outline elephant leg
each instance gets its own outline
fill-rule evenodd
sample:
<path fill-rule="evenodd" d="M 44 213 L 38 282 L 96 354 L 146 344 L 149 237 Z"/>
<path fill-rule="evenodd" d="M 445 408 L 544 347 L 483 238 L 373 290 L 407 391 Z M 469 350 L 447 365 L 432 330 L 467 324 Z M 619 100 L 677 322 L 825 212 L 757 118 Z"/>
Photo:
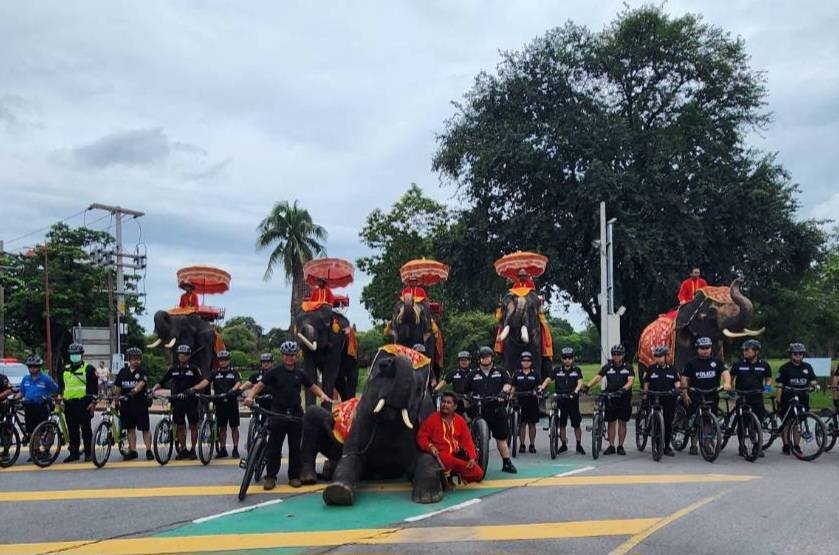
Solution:
<path fill-rule="evenodd" d="M 443 493 L 441 475 L 442 470 L 437 460 L 431 455 L 427 453 L 419 453 L 415 462 L 412 480 L 413 481 L 412 498 L 414 502 L 423 504 L 440 502 L 443 498 Z"/>
<path fill-rule="evenodd" d="M 338 381 L 338 375 L 340 371 L 340 359 L 341 355 L 340 351 L 328 354 L 325 358 L 325 363 L 322 372 L 322 388 L 328 396 L 333 397 Z"/>
<path fill-rule="evenodd" d="M 365 464 L 365 457 L 360 454 L 352 454 L 348 456 L 342 456 L 335 468 L 332 482 L 325 489 L 323 493 L 323 500 L 328 505 L 333 505 L 348 506 L 354 504 L 354 492 L 363 472 Z"/>
<path fill-rule="evenodd" d="M 314 484 L 317 480 L 315 465 L 317 454 L 323 450 L 329 440 L 335 441 L 332 437 L 332 429 L 334 421 L 329 411 L 317 406 L 313 406 L 308 409 L 304 415 L 302 427 L 301 456 L 301 481 L 305 484 Z"/>
<path fill-rule="evenodd" d="M 314 353 L 309 354 L 304 352 L 304 359 L 303 372 L 309 377 L 313 383 L 320 384 L 320 380 L 318 378 L 318 372 L 317 355 Z M 305 403 L 307 408 L 316 404 L 316 400 L 314 394 L 307 389 L 305 390 Z"/>

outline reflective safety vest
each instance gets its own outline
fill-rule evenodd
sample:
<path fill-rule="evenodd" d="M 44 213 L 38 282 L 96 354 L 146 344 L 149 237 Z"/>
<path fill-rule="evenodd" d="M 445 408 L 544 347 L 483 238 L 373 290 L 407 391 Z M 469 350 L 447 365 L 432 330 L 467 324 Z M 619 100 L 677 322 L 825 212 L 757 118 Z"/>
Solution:
<path fill-rule="evenodd" d="M 79 368 L 81 375 L 74 372 L 71 365 L 67 365 L 63 374 L 64 386 L 64 390 L 63 397 L 68 400 L 81 399 L 86 396 L 86 373 L 87 365 L 83 362 Z"/>

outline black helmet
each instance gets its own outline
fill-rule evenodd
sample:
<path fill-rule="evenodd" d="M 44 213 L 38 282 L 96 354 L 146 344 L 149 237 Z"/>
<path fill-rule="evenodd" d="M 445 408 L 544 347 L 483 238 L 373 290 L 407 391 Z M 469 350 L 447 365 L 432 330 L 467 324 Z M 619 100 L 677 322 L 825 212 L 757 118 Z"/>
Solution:
<path fill-rule="evenodd" d="M 711 347 L 714 345 L 713 344 L 712 340 L 708 337 L 699 337 L 695 342 L 695 347 L 699 348 L 702 347 Z"/>
<path fill-rule="evenodd" d="M 125 353 L 126 357 L 130 358 L 135 357 L 142 357 L 143 353 L 142 353 L 141 349 L 140 349 L 136 347 L 131 347 L 127 349 L 126 349 Z"/>
<path fill-rule="evenodd" d="M 471 358 L 471 354 L 467 351 L 462 351 L 458 352 L 457 357 L 459 359 L 466 359 L 470 360 Z"/>
<path fill-rule="evenodd" d="M 191 355 L 192 351 L 191 347 L 186 344 L 182 344 L 177 346 L 176 353 L 179 354 L 184 354 Z"/>
<path fill-rule="evenodd" d="M 294 341 L 285 341 L 280 345 L 280 350 L 283 355 L 297 355 L 300 349 L 298 344 Z"/>
<path fill-rule="evenodd" d="M 230 359 L 230 353 L 226 350 L 222 350 L 217 353 L 216 358 L 219 360 L 226 360 Z"/>
<path fill-rule="evenodd" d="M 520 356 L 520 360 L 523 360 L 528 359 L 532 361 L 533 357 L 531 353 L 528 351 L 523 351 Z"/>
<path fill-rule="evenodd" d="M 264 353 L 260 355 L 260 362 L 273 362 L 273 354 L 269 352 L 270 353 Z M 282 344 L 285 345 L 285 343 Z"/>
<path fill-rule="evenodd" d="M 790 343 L 788 350 L 790 354 L 806 354 L 806 346 L 802 343 Z"/>
<path fill-rule="evenodd" d="M 653 354 L 655 357 L 666 356 L 669 352 L 669 348 L 663 345 L 659 345 L 654 348 Z"/>
<path fill-rule="evenodd" d="M 570 347 L 565 347 L 561 349 L 560 354 L 561 352 L 561 357 L 565 358 L 570 357 L 574 357 L 574 349 Z"/>
<path fill-rule="evenodd" d="M 43 360 L 39 356 L 35 355 L 29 355 L 24 362 L 27 367 L 39 367 L 43 366 Z"/>
<path fill-rule="evenodd" d="M 478 353 L 478 357 L 481 358 L 489 356 L 493 356 L 493 351 L 490 347 L 486 346 L 483 346 L 479 348 Z"/>
<path fill-rule="evenodd" d="M 621 344 L 617 344 L 611 347 L 611 354 L 613 355 L 618 354 L 623 355 L 627 352 L 626 351 L 625 347 Z"/>
<path fill-rule="evenodd" d="M 744 350 L 747 349 L 752 349 L 756 351 L 761 350 L 761 344 L 758 340 L 752 339 L 748 339 L 744 341 L 741 348 Z"/>
<path fill-rule="evenodd" d="M 68 354 L 83 354 L 84 352 L 84 347 L 82 344 L 73 342 L 68 348 Z"/>

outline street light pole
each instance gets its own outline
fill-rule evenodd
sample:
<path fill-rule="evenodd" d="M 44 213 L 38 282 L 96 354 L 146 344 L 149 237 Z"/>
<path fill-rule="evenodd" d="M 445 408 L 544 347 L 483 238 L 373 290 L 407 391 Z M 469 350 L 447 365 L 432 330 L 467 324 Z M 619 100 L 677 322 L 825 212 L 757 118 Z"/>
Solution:
<path fill-rule="evenodd" d="M 46 243 L 43 245 L 44 263 L 44 280 L 45 302 L 45 332 L 46 339 L 45 354 L 49 370 L 54 378 L 57 373 L 53 367 L 51 336 L 50 294 L 49 289 L 48 258 L 48 251 Z"/>

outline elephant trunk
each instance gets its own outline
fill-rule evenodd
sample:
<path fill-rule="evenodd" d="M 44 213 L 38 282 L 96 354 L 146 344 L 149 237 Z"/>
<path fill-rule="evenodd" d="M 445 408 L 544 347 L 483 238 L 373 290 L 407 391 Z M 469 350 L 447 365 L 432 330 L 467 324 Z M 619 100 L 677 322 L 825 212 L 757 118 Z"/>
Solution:
<path fill-rule="evenodd" d="M 729 318 L 720 322 L 720 326 L 727 337 L 741 337 L 745 335 L 756 335 L 761 332 L 755 332 L 746 328 L 751 321 L 754 315 L 754 308 L 752 302 L 748 298 L 744 296 L 740 290 L 740 285 L 741 281 L 738 279 L 731 284 L 730 290 L 730 294 L 734 304 L 738 307 L 738 311 Z"/>

